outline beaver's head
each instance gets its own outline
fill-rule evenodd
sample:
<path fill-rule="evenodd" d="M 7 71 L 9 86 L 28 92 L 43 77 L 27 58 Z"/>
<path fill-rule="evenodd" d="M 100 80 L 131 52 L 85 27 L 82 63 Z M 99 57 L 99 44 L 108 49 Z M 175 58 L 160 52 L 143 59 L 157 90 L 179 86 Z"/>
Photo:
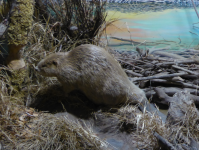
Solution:
<path fill-rule="evenodd" d="M 60 62 L 59 58 L 63 56 L 63 54 L 58 54 L 59 53 L 55 54 L 52 54 L 46 57 L 38 63 L 37 67 L 35 67 L 35 70 L 38 72 L 42 75 L 48 77 L 56 77 L 57 75 L 58 70 L 58 66 L 60 63 Z"/>

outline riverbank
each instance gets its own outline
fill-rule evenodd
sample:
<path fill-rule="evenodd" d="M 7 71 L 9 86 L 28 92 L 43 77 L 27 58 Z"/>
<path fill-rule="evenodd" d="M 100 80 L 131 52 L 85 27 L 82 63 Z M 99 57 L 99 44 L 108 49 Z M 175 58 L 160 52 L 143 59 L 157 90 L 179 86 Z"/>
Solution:
<path fill-rule="evenodd" d="M 108 107 L 94 104 L 80 92 L 75 91 L 66 96 L 61 85 L 59 83 L 56 78 L 48 78 L 41 76 L 35 71 L 34 66 L 29 60 L 27 63 L 27 70 L 21 70 L 18 72 L 10 72 L 10 76 L 6 74 L 3 68 L 0 73 L 1 80 L 0 85 L 1 92 L 0 103 L 1 119 L 4 123 L 0 125 L 3 132 L 1 136 L 3 137 L 0 146 L 6 149 L 12 149 L 16 148 L 21 149 L 41 149 L 56 149 L 60 148 L 65 149 L 84 149 L 86 148 L 97 149 L 161 149 L 164 147 L 180 147 L 185 146 L 189 148 L 194 148 L 194 144 L 188 142 L 191 140 L 197 144 L 198 137 L 198 111 L 194 105 L 198 105 L 197 74 L 199 71 L 197 57 L 195 57 L 199 52 L 192 50 L 181 53 L 163 53 L 159 50 L 151 51 L 138 50 L 138 52 L 118 52 L 108 49 L 120 63 L 124 70 L 132 81 L 145 91 L 146 95 L 151 102 L 157 104 L 160 108 L 168 111 L 166 123 L 155 113 L 152 114 L 146 111 L 143 113 L 138 109 L 138 105 L 125 104 L 113 107 Z M 40 52 L 31 57 L 35 59 L 39 56 L 50 53 L 40 48 Z M 39 45 L 36 45 L 25 51 L 24 56 L 29 55 Z M 175 93 L 178 94 L 176 99 Z"/>

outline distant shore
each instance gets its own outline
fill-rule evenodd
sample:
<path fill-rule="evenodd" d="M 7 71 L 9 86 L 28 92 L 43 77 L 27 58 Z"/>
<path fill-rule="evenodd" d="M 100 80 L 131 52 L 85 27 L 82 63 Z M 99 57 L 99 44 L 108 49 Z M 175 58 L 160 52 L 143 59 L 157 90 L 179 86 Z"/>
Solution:
<path fill-rule="evenodd" d="M 144 3 L 148 3 L 163 4 L 172 4 L 180 6 L 191 7 L 193 7 L 192 1 L 190 0 L 100 0 L 103 1 L 107 1 L 107 3 L 108 3 L 112 4 L 110 3 L 126 4 L 135 4 Z M 194 0 L 194 4 L 197 6 L 199 6 L 199 2 L 198 0 Z M 88 2 L 93 0 L 87 0 Z"/>

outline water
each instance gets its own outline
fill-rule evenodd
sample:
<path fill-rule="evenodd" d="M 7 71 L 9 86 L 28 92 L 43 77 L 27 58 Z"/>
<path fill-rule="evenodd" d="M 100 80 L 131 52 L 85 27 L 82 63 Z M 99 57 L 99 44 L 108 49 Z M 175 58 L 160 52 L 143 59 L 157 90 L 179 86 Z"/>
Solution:
<path fill-rule="evenodd" d="M 111 18 L 119 18 L 120 20 L 116 22 L 111 26 L 107 28 L 107 32 L 108 42 L 109 46 L 114 48 L 118 50 L 134 50 L 136 45 L 134 45 L 130 42 L 126 42 L 114 39 L 110 37 L 115 37 L 129 40 L 131 39 L 137 42 L 141 42 L 140 47 L 155 48 L 159 48 L 168 47 L 172 50 L 178 50 L 196 47 L 199 43 L 199 24 L 193 24 L 199 22 L 198 18 L 193 7 L 181 7 L 178 5 L 169 5 L 161 4 L 157 5 L 148 3 L 146 4 L 133 5 L 123 4 L 109 4 L 108 9 L 108 16 L 107 20 Z"/>

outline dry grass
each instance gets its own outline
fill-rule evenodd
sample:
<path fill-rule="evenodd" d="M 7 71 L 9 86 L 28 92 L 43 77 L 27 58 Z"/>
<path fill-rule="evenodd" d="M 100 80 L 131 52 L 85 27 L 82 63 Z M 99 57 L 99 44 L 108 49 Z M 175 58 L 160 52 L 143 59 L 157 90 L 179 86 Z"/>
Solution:
<path fill-rule="evenodd" d="M 87 127 L 86 129 L 81 126 L 81 124 L 76 123 L 66 118 L 62 119 L 58 118 L 51 114 L 42 113 L 42 112 L 39 113 L 33 109 L 24 106 L 27 100 L 31 98 L 33 94 L 41 90 L 38 88 L 45 84 L 51 79 L 43 80 L 41 76 L 40 80 L 35 75 L 30 76 L 30 71 L 28 74 L 26 70 L 19 72 L 9 72 L 10 75 L 6 75 L 8 74 L 2 70 L 0 76 L 1 74 L 1 79 L 0 86 L 1 90 L 0 97 L 0 141 L 2 141 L 4 149 L 99 149 L 103 148 L 107 146 L 107 144 L 101 140 L 93 133 L 92 128 Z M 20 73 L 20 77 L 18 76 Z"/>
<path fill-rule="evenodd" d="M 99 149 L 104 148 L 108 145 L 97 137 L 93 132 L 91 128 L 83 128 L 80 124 L 73 122 L 67 118 L 63 119 L 58 118 L 51 114 L 39 113 L 34 110 L 34 109 L 26 107 L 26 104 L 41 91 L 54 82 L 53 78 L 44 78 L 35 72 L 34 67 L 40 60 L 50 53 L 59 51 L 64 49 L 64 46 L 67 42 L 70 47 L 75 47 L 79 43 L 90 43 L 87 37 L 81 38 L 71 39 L 66 41 L 63 37 L 69 37 L 66 33 L 66 28 L 58 30 L 59 34 L 53 34 L 57 31 L 51 23 L 54 18 L 48 18 L 44 24 L 37 22 L 33 24 L 33 27 L 28 37 L 29 42 L 27 46 L 23 51 L 23 56 L 27 65 L 27 69 L 16 71 L 9 70 L 8 68 L 1 68 L 0 77 L 1 78 L 0 85 L 1 90 L 0 95 L 0 139 L 2 146 L 6 149 Z M 92 40 L 97 35 L 99 30 L 97 30 L 91 38 Z M 60 22 L 64 22 L 64 18 L 56 17 Z M 55 7 L 55 11 L 58 7 L 58 4 L 51 7 Z M 99 18 L 103 23 L 105 20 Z M 95 27 L 94 31 L 99 27 Z M 99 15 L 101 15 L 99 11 Z"/>
<path fill-rule="evenodd" d="M 106 2 L 101 2 L 98 0 L 96 1 L 94 0 L 90 3 L 86 3 L 85 0 L 81 0 L 76 1 L 70 0 L 63 0 L 58 2 L 50 0 L 45 3 L 46 4 L 37 3 L 37 17 L 41 16 L 40 13 L 43 13 L 41 22 L 43 22 L 47 23 L 45 29 L 48 30 L 46 33 L 50 32 L 54 39 L 50 39 L 57 45 L 60 45 L 62 50 L 63 49 L 68 50 L 77 46 L 81 44 L 90 43 L 98 45 L 101 35 L 101 31 L 102 27 L 105 27 L 108 23 L 104 21 L 107 15 L 105 9 Z"/>
<path fill-rule="evenodd" d="M 178 141 L 180 144 L 185 143 L 189 145 L 190 144 L 191 145 L 190 139 L 191 140 L 195 140 L 197 143 L 199 140 L 199 112 L 196 107 L 194 103 L 190 98 L 189 93 L 185 91 L 186 92 L 174 94 L 177 99 L 177 101 L 173 102 L 170 107 L 170 109 L 168 113 L 168 124 L 169 134 L 165 137 L 167 138 L 172 142 Z"/>
<path fill-rule="evenodd" d="M 63 92 L 58 88 L 54 88 L 57 81 L 53 78 L 44 78 L 36 73 L 33 66 L 46 55 L 52 52 L 46 51 L 41 47 L 44 45 L 40 44 L 31 45 L 31 46 L 24 50 L 24 55 L 26 59 L 28 69 L 20 72 L 9 72 L 1 71 L 1 76 L 0 111 L 0 129 L 1 131 L 0 138 L 5 148 L 10 149 L 87 149 L 100 149 L 104 146 L 108 146 L 104 141 L 100 140 L 92 130 L 92 128 L 86 128 L 86 129 L 79 124 L 75 123 L 68 119 L 63 119 L 57 118 L 51 114 L 46 114 L 42 112 L 39 113 L 33 109 L 29 109 L 24 106 L 28 101 L 36 97 L 41 99 L 45 97 L 48 101 L 47 104 L 52 106 L 60 100 L 65 105 L 71 104 L 71 108 L 72 106 L 71 101 L 63 98 L 60 94 Z M 191 137 L 197 141 L 198 139 L 198 124 L 197 111 L 191 107 L 187 112 L 182 124 L 168 125 L 163 124 L 156 115 L 152 114 L 152 116 L 146 113 L 143 114 L 137 111 L 137 107 L 130 106 L 126 105 L 118 109 L 116 113 L 111 113 L 108 111 L 100 112 L 96 112 L 94 116 L 98 114 L 107 118 L 110 118 L 108 124 L 113 125 L 109 128 L 119 132 L 124 131 L 129 134 L 129 139 L 132 144 L 139 148 L 154 149 L 158 149 L 160 148 L 157 140 L 153 133 L 156 132 L 172 143 L 177 140 L 180 144 L 188 142 L 182 141 L 179 134 L 184 132 L 184 137 L 189 138 Z M 74 104 L 74 108 L 89 104 L 78 99 Z M 54 91 L 54 97 L 48 95 Z M 90 109 L 91 110 L 93 106 L 91 106 L 84 109 L 86 110 Z M 110 120 L 117 121 L 110 124 Z M 50 86 L 54 86 L 49 91 Z M 43 106 L 41 102 L 39 106 Z M 63 106 L 61 111 L 64 111 Z"/>
<path fill-rule="evenodd" d="M 129 131 L 131 133 L 132 143 L 137 145 L 137 148 L 142 149 L 158 149 L 160 148 L 158 142 L 158 141 L 154 135 L 154 132 L 156 132 L 163 136 L 164 138 L 165 134 L 166 136 L 167 130 L 164 123 L 162 123 L 161 118 L 154 114 L 150 115 L 148 113 L 144 113 L 138 112 L 137 111 L 136 107 L 129 106 L 125 106 L 119 110 L 119 114 L 122 122 L 126 128 L 125 130 Z"/>

